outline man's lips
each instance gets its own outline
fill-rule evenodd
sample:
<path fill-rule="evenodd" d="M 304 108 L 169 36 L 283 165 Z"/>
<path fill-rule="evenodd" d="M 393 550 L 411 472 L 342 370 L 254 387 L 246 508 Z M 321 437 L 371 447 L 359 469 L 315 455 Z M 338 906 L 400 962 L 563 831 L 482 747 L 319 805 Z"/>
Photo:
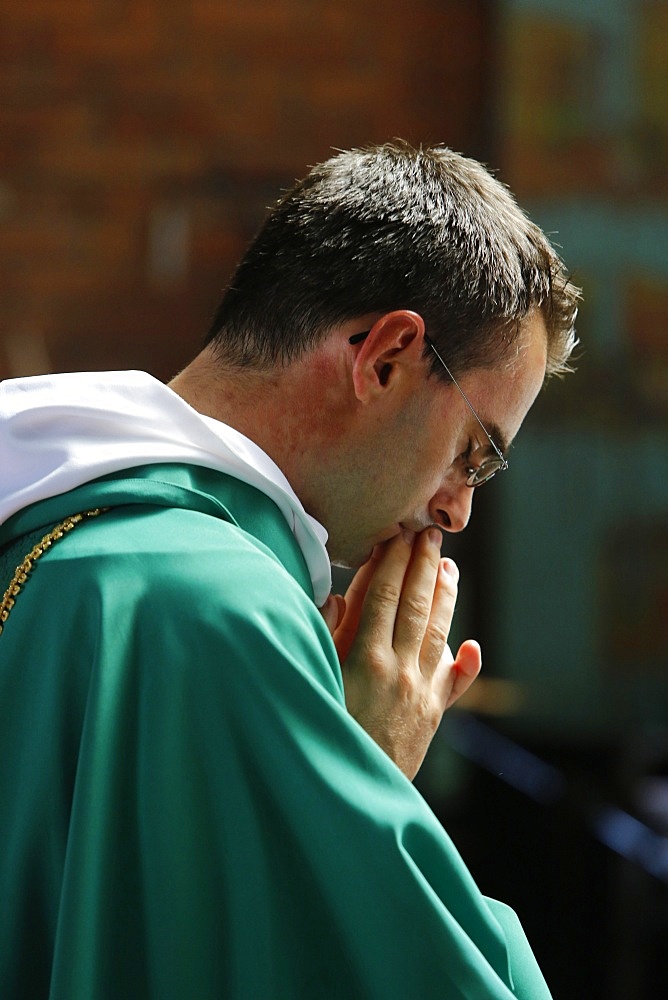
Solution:
<path fill-rule="evenodd" d="M 433 525 L 433 521 L 425 519 L 424 521 L 419 521 L 401 522 L 398 526 L 400 530 L 406 529 L 415 533 L 418 534 L 427 528 Z"/>
<path fill-rule="evenodd" d="M 383 544 L 396 537 L 404 530 L 410 531 L 415 534 L 418 534 L 434 523 L 426 520 L 424 522 L 420 521 L 414 521 L 398 522 L 393 528 L 386 531 L 377 539 L 376 544 Z"/>

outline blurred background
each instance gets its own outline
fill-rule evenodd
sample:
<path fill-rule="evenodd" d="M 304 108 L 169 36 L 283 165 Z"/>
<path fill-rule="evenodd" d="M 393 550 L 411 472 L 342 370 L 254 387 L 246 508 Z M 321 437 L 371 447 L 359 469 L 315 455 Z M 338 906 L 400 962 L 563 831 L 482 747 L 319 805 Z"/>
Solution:
<path fill-rule="evenodd" d="M 473 528 L 447 545 L 463 572 L 456 637 L 477 636 L 483 642 L 484 674 L 464 706 L 447 715 L 419 778 L 420 787 L 455 840 L 484 892 L 505 899 L 517 909 L 556 998 L 639 999 L 668 996 L 668 346 L 668 2 L 662 0 L 139 0 L 0 0 L 0 378 L 59 371 L 139 367 L 167 380 L 195 353 L 235 263 L 277 194 L 333 149 L 402 137 L 417 143 L 441 142 L 482 160 L 509 184 L 531 216 L 552 235 L 584 293 L 577 374 L 550 385 L 534 408 L 510 457 L 511 470 L 477 493 Z"/>

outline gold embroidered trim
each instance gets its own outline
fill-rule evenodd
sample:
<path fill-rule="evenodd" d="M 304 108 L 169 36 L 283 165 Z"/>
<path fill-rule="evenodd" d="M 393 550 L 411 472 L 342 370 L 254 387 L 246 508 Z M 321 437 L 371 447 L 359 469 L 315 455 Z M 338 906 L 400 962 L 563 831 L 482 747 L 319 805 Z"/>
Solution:
<path fill-rule="evenodd" d="M 18 596 L 36 562 L 51 546 L 84 521 L 97 516 L 107 511 L 109 507 L 102 507 L 89 510 L 69 516 L 58 524 L 36 544 L 19 565 L 16 570 L 0 604 L 0 635 Z"/>

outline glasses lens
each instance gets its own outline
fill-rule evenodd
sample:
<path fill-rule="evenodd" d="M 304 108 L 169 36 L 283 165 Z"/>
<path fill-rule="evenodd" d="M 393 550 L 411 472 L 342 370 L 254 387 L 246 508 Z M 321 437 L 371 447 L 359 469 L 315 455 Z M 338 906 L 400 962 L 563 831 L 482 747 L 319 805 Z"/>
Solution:
<path fill-rule="evenodd" d="M 491 458 L 473 470 L 467 479 L 467 485 L 473 487 L 481 485 L 489 480 L 499 471 L 506 466 L 499 458 Z"/>

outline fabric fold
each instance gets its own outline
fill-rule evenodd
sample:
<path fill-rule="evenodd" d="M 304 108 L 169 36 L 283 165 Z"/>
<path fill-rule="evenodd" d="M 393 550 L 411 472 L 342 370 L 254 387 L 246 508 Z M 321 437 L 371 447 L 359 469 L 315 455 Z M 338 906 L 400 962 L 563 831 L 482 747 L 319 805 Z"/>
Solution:
<path fill-rule="evenodd" d="M 129 371 L 48 375 L 0 382 L 0 467 L 3 479 L 0 494 L 0 523 L 32 503 L 72 490 L 88 481 L 135 466 L 167 462 L 190 463 L 226 473 L 264 492 L 279 508 L 299 544 L 311 576 L 315 602 L 320 607 L 331 590 L 331 570 L 326 546 L 327 534 L 323 526 L 306 511 L 281 470 L 263 450 L 233 427 L 198 413 L 179 396 L 148 373 Z"/>

